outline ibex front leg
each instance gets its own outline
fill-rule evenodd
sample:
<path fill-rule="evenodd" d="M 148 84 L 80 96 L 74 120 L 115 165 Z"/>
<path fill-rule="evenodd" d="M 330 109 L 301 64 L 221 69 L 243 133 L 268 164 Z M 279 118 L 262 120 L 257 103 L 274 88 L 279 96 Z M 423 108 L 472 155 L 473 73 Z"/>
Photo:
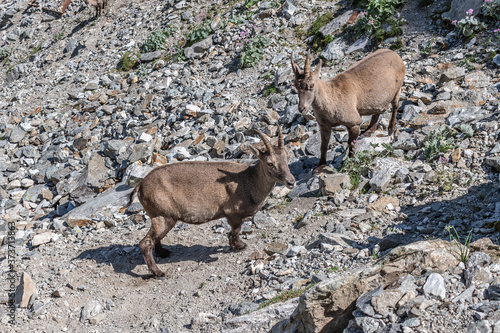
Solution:
<path fill-rule="evenodd" d="M 321 146 L 320 150 L 321 154 L 319 163 L 317 167 L 313 170 L 313 173 L 321 173 L 321 172 L 326 165 L 327 159 L 327 152 L 331 135 L 331 130 L 332 126 L 330 125 L 320 125 L 321 142 Z"/>
<path fill-rule="evenodd" d="M 244 242 L 240 240 L 239 235 L 239 234 L 241 230 L 241 226 L 243 222 L 242 218 L 238 217 L 228 217 L 227 220 L 232 229 L 229 234 L 229 243 L 231 248 L 235 250 L 242 250 L 247 246 Z"/>

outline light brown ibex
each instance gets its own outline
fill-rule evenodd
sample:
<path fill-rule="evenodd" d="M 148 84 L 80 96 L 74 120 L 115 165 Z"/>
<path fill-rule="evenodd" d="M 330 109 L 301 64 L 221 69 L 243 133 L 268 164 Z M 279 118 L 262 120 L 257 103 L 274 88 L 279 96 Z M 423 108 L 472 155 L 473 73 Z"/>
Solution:
<path fill-rule="evenodd" d="M 149 269 L 156 277 L 164 276 L 164 272 L 157 267 L 152 254 L 153 246 L 158 257 L 167 257 L 169 253 L 168 249 L 163 248 L 160 241 L 175 225 L 178 220 L 191 224 L 200 224 L 225 217 L 232 229 L 229 235 L 229 245 L 236 250 L 243 250 L 247 245 L 238 237 L 244 218 L 252 216 L 258 211 L 277 182 L 291 188 L 295 186 L 295 178 L 290 172 L 288 166 L 288 155 L 285 149 L 282 131 L 278 129 L 278 146 L 273 146 L 267 138 L 260 132 L 256 131 L 264 143 L 265 151 L 260 150 L 252 146 L 250 148 L 255 156 L 259 159 L 257 163 L 252 165 L 247 165 L 224 161 L 220 162 L 214 162 L 192 161 L 175 163 L 156 168 L 147 175 L 135 188 L 130 194 L 128 206 L 136 193 L 140 202 L 151 219 L 151 228 L 145 237 L 140 241 L 139 246 Z"/>
<path fill-rule="evenodd" d="M 319 78 L 322 64 L 321 59 L 315 70 L 311 72 L 310 63 L 310 51 L 308 51 L 303 71 L 295 64 L 292 51 L 291 64 L 295 77 L 294 85 L 299 93 L 299 111 L 304 114 L 312 104 L 314 113 L 320 129 L 321 139 L 321 155 L 319 163 L 314 172 L 319 174 L 326 164 L 326 156 L 332 127 L 342 125 L 346 127 L 348 131 L 349 154 L 353 155 L 353 143 L 360 135 L 361 116 L 372 115 L 371 121 L 364 135 L 369 136 L 376 130 L 380 114 L 384 112 L 388 106 L 392 104 L 392 114 L 388 130 L 389 136 L 394 132 L 396 124 L 396 116 L 401 88 L 405 74 L 405 65 L 399 55 L 389 49 L 380 49 L 366 57 L 332 79 L 326 82 Z"/>
<path fill-rule="evenodd" d="M 102 10 L 107 6 L 108 0 L 84 0 L 85 4 L 88 6 L 92 6 L 96 8 L 96 12 L 95 17 L 98 17 L 102 15 Z"/>

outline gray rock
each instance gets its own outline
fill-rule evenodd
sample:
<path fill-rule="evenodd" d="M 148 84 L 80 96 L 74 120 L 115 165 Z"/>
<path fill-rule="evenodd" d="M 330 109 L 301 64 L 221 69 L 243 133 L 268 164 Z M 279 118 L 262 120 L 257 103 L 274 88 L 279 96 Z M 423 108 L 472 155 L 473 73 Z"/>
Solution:
<path fill-rule="evenodd" d="M 490 77 L 486 75 L 483 71 L 479 71 L 475 72 L 469 73 L 465 76 L 464 81 L 464 83 L 468 85 L 469 87 L 474 88 L 481 88 L 488 87 L 490 84 Z"/>
<path fill-rule="evenodd" d="M 292 257 L 297 256 L 299 255 L 307 252 L 306 248 L 303 246 L 292 246 L 289 250 L 287 254 L 288 257 Z"/>
<path fill-rule="evenodd" d="M 250 314 L 237 317 L 228 320 L 223 323 L 223 331 L 227 333 L 231 333 L 255 331 L 270 331 L 272 326 L 272 332 L 282 332 L 284 328 L 283 326 L 282 320 L 289 317 L 294 311 L 298 303 L 298 298 L 294 298 L 284 303 L 278 303 L 253 312 Z"/>
<path fill-rule="evenodd" d="M 49 188 L 45 185 L 36 185 L 32 187 L 28 189 L 27 189 L 23 196 L 23 201 L 25 201 L 29 202 L 36 203 L 40 202 L 43 198 L 43 190 Z"/>
<path fill-rule="evenodd" d="M 64 53 L 68 53 L 72 54 L 76 47 L 78 42 L 74 37 L 71 37 L 69 40 L 67 45 L 63 51 Z"/>
<path fill-rule="evenodd" d="M 411 104 L 406 104 L 403 109 L 403 113 L 400 120 L 404 122 L 409 122 L 416 116 L 422 112 L 422 108 L 418 106 Z"/>
<path fill-rule="evenodd" d="M 485 159 L 485 163 L 491 167 L 496 172 L 500 172 L 500 156 L 497 156 L 493 157 L 486 157 Z"/>
<path fill-rule="evenodd" d="M 381 319 L 377 319 L 369 317 L 356 317 L 354 320 L 357 326 L 361 329 L 363 333 L 371 333 L 380 332 L 381 330 L 385 325 L 385 324 Z"/>
<path fill-rule="evenodd" d="M 351 53 L 359 50 L 363 50 L 370 42 L 370 38 L 366 37 L 359 39 L 350 46 L 349 47 L 345 53 L 347 55 Z"/>
<path fill-rule="evenodd" d="M 453 298 L 452 301 L 453 303 L 460 302 L 470 301 L 476 286 L 472 285 L 461 293 L 461 294 Z"/>
<path fill-rule="evenodd" d="M 459 108 L 452 112 L 446 119 L 446 124 L 452 127 L 456 125 L 461 123 L 465 123 L 484 118 L 486 116 L 486 112 L 481 107 L 475 106 L 467 108 Z"/>
<path fill-rule="evenodd" d="M 87 302 L 82 308 L 81 312 L 80 321 L 84 322 L 96 316 L 101 313 L 103 308 L 99 301 L 93 299 L 88 301 Z"/>
<path fill-rule="evenodd" d="M 236 316 L 239 316 L 247 314 L 255 311 L 259 309 L 259 304 L 254 303 L 252 302 L 244 301 L 244 302 L 234 305 L 230 305 L 228 308 L 229 311 Z"/>
<path fill-rule="evenodd" d="M 12 143 L 17 143 L 22 140 L 25 136 L 26 132 L 19 127 L 18 126 L 14 126 L 9 137 L 9 141 Z"/>
<path fill-rule="evenodd" d="M 482 252 L 475 252 L 470 255 L 465 266 L 466 266 L 464 273 L 464 278 L 467 287 L 471 286 L 473 282 L 478 282 L 479 284 L 484 282 L 485 275 L 484 268 L 491 262 L 491 258 L 486 253 Z"/>
<path fill-rule="evenodd" d="M 486 292 L 487 297 L 491 300 L 495 300 L 500 301 L 500 284 L 493 284 L 489 286 Z"/>
<path fill-rule="evenodd" d="M 380 192 L 383 191 L 387 187 L 391 180 L 391 175 L 395 172 L 391 169 L 383 169 L 377 171 L 369 182 L 371 187 L 376 191 Z"/>
<path fill-rule="evenodd" d="M 140 56 L 140 60 L 143 62 L 149 62 L 162 57 L 164 53 L 164 51 L 156 51 L 152 52 L 142 53 Z"/>
<path fill-rule="evenodd" d="M 380 295 L 383 291 L 383 286 L 381 286 L 376 289 L 360 296 L 356 301 L 356 308 L 360 311 L 369 316 L 373 316 L 375 315 L 375 311 L 371 303 L 372 297 L 375 296 Z"/>
<path fill-rule="evenodd" d="M 497 54 L 497 56 L 496 54 L 492 60 L 495 65 L 499 67 L 500 67 L 500 54 Z"/>
<path fill-rule="evenodd" d="M 23 272 L 19 284 L 16 288 L 14 298 L 15 303 L 17 307 L 25 308 L 28 306 L 31 296 L 36 293 L 36 286 L 32 279 L 27 273 Z"/>
<path fill-rule="evenodd" d="M 488 320 L 480 320 L 480 321 L 470 324 L 467 328 L 466 333 L 490 333 L 492 332 L 490 324 Z"/>
<path fill-rule="evenodd" d="M 424 294 L 429 297 L 437 297 L 442 300 L 444 300 L 446 296 L 446 290 L 444 281 L 443 276 L 437 273 L 431 273 L 428 278 L 426 282 L 423 287 Z"/>
<path fill-rule="evenodd" d="M 106 215 L 113 206 L 117 210 L 128 203 L 128 196 L 132 190 L 132 188 L 126 185 L 119 184 L 98 195 L 93 199 L 88 201 L 84 204 L 72 210 L 61 218 L 65 220 L 69 227 L 74 227 L 78 225 L 85 225 L 93 222 L 93 218 L 98 214 Z"/>
<path fill-rule="evenodd" d="M 469 9 L 473 9 L 474 16 L 480 13 L 482 4 L 483 4 L 483 0 L 452 0 L 450 11 L 443 13 L 442 16 L 443 20 L 451 21 L 460 20 L 466 17 L 466 13 Z"/>
<path fill-rule="evenodd" d="M 296 10 L 296 6 L 292 3 L 292 1 L 287 0 L 283 5 L 281 12 L 281 13 L 286 19 L 290 20 L 293 16 Z"/>
<path fill-rule="evenodd" d="M 119 155 L 123 154 L 132 143 L 132 141 L 118 140 L 110 140 L 104 143 L 104 148 L 103 153 L 111 158 L 116 159 Z"/>
<path fill-rule="evenodd" d="M 185 57 L 189 59 L 194 58 L 201 58 L 206 51 L 213 45 L 213 39 L 211 34 L 210 36 L 203 40 L 194 44 L 191 46 L 184 49 L 184 53 Z"/>
<path fill-rule="evenodd" d="M 388 315 L 390 310 L 395 308 L 398 301 L 401 299 L 402 295 L 401 291 L 397 290 L 385 290 L 378 295 L 373 295 L 371 302 L 374 309 L 376 313 L 384 315 Z"/>
<path fill-rule="evenodd" d="M 324 196 L 333 195 L 336 193 L 345 189 L 350 189 L 352 186 L 350 182 L 350 177 L 346 174 L 327 174 L 319 177 L 319 187 Z"/>
<path fill-rule="evenodd" d="M 443 72 L 440 77 L 440 83 L 444 83 L 458 79 L 463 77 L 467 74 L 466 73 L 465 69 L 462 67 L 451 67 Z"/>
<path fill-rule="evenodd" d="M 346 11 L 341 15 L 335 18 L 319 30 L 320 33 L 324 36 L 325 36 L 329 35 L 334 36 L 336 32 L 340 30 L 346 24 L 353 13 L 355 11 L 351 10 L 347 10 L 349 11 Z"/>
<path fill-rule="evenodd" d="M 339 38 L 329 43 L 325 49 L 321 52 L 320 56 L 325 59 L 330 61 L 333 60 L 338 60 L 343 58 L 344 56 L 345 43 Z"/>
<path fill-rule="evenodd" d="M 255 214 L 253 218 L 253 222 L 259 230 L 260 229 L 264 229 L 276 226 L 278 224 L 275 219 L 271 217 L 260 211 Z"/>

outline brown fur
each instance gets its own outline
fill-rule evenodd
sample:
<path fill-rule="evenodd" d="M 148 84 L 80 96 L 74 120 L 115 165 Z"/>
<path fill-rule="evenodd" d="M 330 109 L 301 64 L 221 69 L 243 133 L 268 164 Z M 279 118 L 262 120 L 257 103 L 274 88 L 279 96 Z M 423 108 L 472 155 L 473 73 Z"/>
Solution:
<path fill-rule="evenodd" d="M 303 113 L 312 105 L 315 116 L 321 131 L 321 155 L 319 164 L 314 172 L 320 172 L 326 164 L 326 155 L 331 134 L 331 128 L 340 125 L 346 126 L 349 134 L 349 145 L 350 155 L 352 155 L 353 142 L 359 137 L 362 120 L 361 116 L 372 115 L 371 122 L 364 135 L 369 136 L 376 130 L 379 116 L 391 103 L 392 107 L 392 115 L 388 130 L 390 136 L 394 132 L 396 124 L 396 116 L 402 84 L 404 80 L 405 68 L 403 61 L 395 52 L 387 49 L 380 49 L 366 57 L 329 81 L 325 82 L 319 78 L 322 61 L 312 73 L 310 69 L 310 55 L 308 51 L 304 72 L 293 62 L 293 53 L 291 61 L 295 77 L 294 83 L 299 95 L 299 111 Z"/>
<path fill-rule="evenodd" d="M 107 6 L 108 0 L 84 0 L 85 4 L 88 6 L 92 6 L 96 8 L 96 12 L 95 17 L 98 17 L 102 15 L 102 10 Z"/>
<path fill-rule="evenodd" d="M 278 146 L 273 147 L 265 137 L 259 132 L 266 146 L 266 151 L 262 152 L 252 147 L 252 151 L 260 159 L 255 165 L 247 165 L 230 162 L 207 162 L 195 161 L 175 163 L 156 168 L 147 175 L 136 187 L 130 195 L 130 202 L 136 193 L 142 205 L 151 219 L 151 228 L 139 245 L 149 269 L 157 276 L 165 276 L 157 266 L 152 255 L 152 250 L 154 246 L 156 255 L 166 257 L 170 252 L 162 247 L 160 241 L 175 225 L 178 220 L 191 224 L 200 224 L 225 217 L 232 229 L 229 235 L 230 247 L 239 251 L 247 245 L 240 240 L 239 234 L 244 218 L 252 216 L 258 211 L 277 182 L 281 183 L 291 188 L 295 185 L 295 180 L 288 167 L 288 155 L 284 147 L 283 137 L 280 130 Z"/>

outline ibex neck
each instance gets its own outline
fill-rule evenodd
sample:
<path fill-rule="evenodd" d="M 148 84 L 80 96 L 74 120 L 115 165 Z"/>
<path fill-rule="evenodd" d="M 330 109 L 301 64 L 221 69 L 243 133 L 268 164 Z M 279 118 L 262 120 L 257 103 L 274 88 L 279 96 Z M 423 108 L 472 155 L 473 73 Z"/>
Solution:
<path fill-rule="evenodd" d="M 316 82 L 316 86 L 314 99 L 312 103 L 312 106 L 314 110 L 323 110 L 328 109 L 328 105 L 330 105 L 329 100 L 329 99 L 333 97 L 333 92 L 330 91 L 331 89 L 323 80 L 319 79 Z"/>
<path fill-rule="evenodd" d="M 275 186 L 277 182 L 268 174 L 266 166 L 263 165 L 263 162 L 259 161 L 256 164 L 250 167 L 253 169 L 252 175 L 254 176 L 252 189 L 253 187 L 252 196 L 254 201 L 260 205 L 266 198 Z"/>

